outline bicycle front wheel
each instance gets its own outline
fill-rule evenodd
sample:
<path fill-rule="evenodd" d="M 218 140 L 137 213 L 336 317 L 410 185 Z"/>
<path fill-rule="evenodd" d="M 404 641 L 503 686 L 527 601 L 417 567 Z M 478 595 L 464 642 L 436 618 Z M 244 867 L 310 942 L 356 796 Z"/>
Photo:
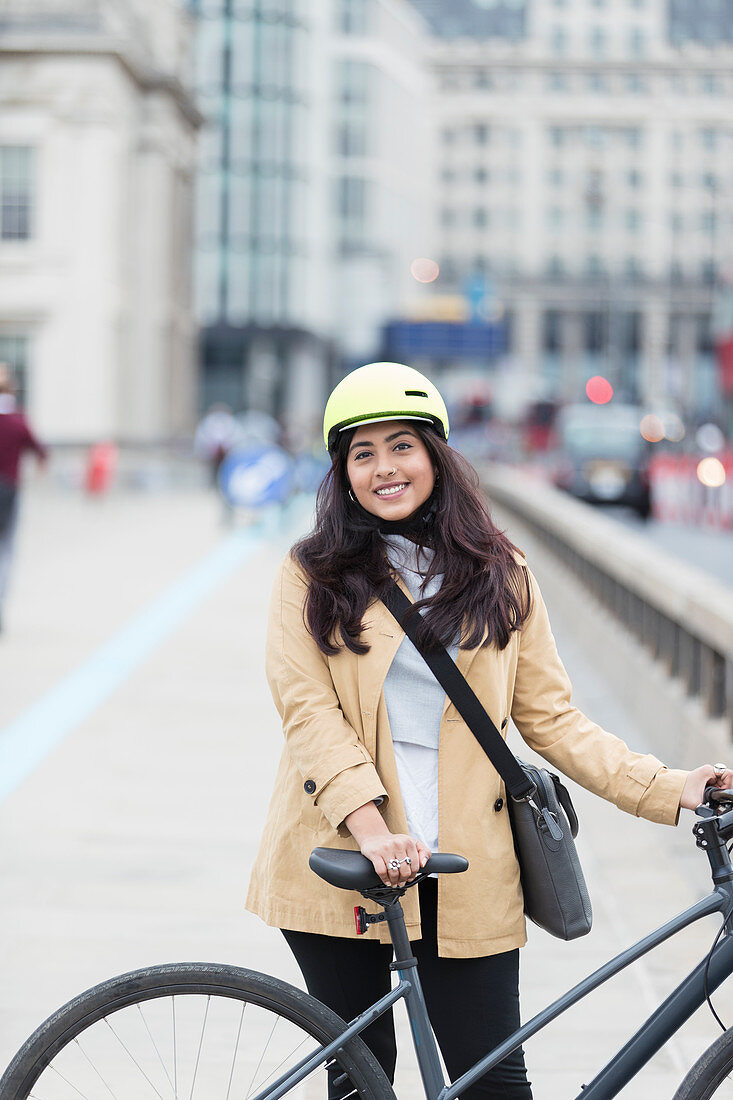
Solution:
<path fill-rule="evenodd" d="M 53 1014 L 23 1045 L 0 1080 L 0 1100 L 156 1100 L 246 1100 L 271 1085 L 287 1070 L 343 1031 L 346 1025 L 336 1014 L 301 990 L 268 975 L 231 966 L 193 963 L 158 966 L 120 975 L 86 991 Z M 327 1094 L 372 1100 L 396 1100 L 388 1078 L 366 1044 L 358 1036 L 346 1044 L 328 1066 L 321 1065 L 287 1095 L 286 1100 L 325 1100 Z"/>
<path fill-rule="evenodd" d="M 708 1100 L 712 1097 L 722 1100 L 733 1100 L 733 1027 L 722 1034 L 701 1056 L 688 1073 L 674 1096 L 674 1100 Z"/>

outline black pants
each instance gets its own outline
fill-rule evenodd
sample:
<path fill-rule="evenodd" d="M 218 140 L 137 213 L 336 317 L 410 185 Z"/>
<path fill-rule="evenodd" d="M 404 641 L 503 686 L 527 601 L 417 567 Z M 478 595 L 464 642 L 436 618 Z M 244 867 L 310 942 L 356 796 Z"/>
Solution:
<path fill-rule="evenodd" d="M 437 881 L 430 878 L 419 885 L 422 939 L 411 944 L 419 965 L 419 974 L 432 1027 L 452 1081 L 519 1027 L 518 950 L 475 959 L 438 958 L 437 950 Z M 369 940 L 360 941 L 286 930 L 282 931 L 302 971 L 309 992 L 349 1021 L 389 991 L 392 946 Z M 521 1047 L 463 1093 L 462 1100 L 532 1100 Z M 396 1043 L 391 1009 L 361 1034 L 393 1082 L 396 1060 Z"/>

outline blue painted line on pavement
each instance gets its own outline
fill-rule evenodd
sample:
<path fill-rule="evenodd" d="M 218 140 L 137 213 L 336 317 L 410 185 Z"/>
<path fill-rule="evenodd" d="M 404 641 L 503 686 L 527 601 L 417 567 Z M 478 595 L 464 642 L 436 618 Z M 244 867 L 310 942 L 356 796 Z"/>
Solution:
<path fill-rule="evenodd" d="M 234 531 L 205 558 L 162 592 L 153 602 L 105 643 L 89 658 L 0 731 L 0 802 L 7 798 L 62 740 L 72 730 L 112 694 L 192 612 L 194 608 L 262 546 L 272 530 L 272 518 L 267 516 L 257 527 Z"/>

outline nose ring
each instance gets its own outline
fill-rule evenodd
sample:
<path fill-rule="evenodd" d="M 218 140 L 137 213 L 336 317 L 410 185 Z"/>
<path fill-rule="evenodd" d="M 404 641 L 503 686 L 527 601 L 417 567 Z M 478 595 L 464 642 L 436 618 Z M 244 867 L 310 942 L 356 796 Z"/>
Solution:
<path fill-rule="evenodd" d="M 390 476 L 396 473 L 396 468 L 393 468 L 389 471 L 388 476 Z"/>

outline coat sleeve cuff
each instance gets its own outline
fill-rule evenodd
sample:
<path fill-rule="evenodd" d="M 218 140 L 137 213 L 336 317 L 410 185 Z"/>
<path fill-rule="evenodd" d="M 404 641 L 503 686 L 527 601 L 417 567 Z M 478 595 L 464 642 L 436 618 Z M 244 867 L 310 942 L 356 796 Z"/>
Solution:
<path fill-rule="evenodd" d="M 345 818 L 353 811 L 373 800 L 381 800 L 380 811 L 384 810 L 389 800 L 387 792 L 380 779 L 373 763 L 364 762 L 348 768 L 340 772 L 325 786 L 317 797 L 316 804 L 340 837 L 347 838 L 352 835 L 344 824 Z"/>
<path fill-rule="evenodd" d="M 671 769 L 661 766 L 656 772 L 641 796 L 636 811 L 636 815 L 661 824 L 677 825 L 679 817 L 681 794 L 689 773 L 687 771 Z"/>

